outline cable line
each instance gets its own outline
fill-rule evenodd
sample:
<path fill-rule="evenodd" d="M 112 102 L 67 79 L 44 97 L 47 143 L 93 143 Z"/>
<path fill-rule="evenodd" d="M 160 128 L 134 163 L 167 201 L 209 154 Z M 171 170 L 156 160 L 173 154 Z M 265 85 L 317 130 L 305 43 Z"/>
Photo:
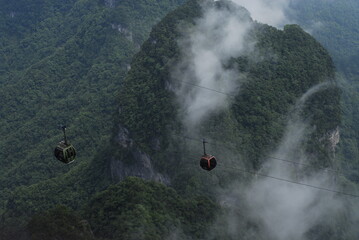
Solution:
<path fill-rule="evenodd" d="M 301 163 L 281 158 L 275 157 L 269 155 L 265 155 L 262 157 L 266 158 L 270 158 L 274 160 L 284 162 L 289 164 L 293 164 L 301 166 L 309 167 L 314 168 L 318 170 L 321 170 L 334 173 L 338 175 L 345 176 L 344 174 L 339 171 L 331 169 L 332 168 L 316 167 L 309 164 L 303 163 Z M 228 144 L 222 142 L 220 145 L 229 150 L 238 150 L 233 147 L 228 147 Z M 203 140 L 193 138 L 191 137 L 179 135 L 175 134 L 178 136 L 195 141 L 201 141 Z M 207 143 L 211 145 L 217 145 L 210 142 Z M 215 142 L 217 142 L 216 140 Z"/>
<path fill-rule="evenodd" d="M 303 166 L 314 168 L 325 171 L 332 172 L 339 175 L 344 176 L 346 176 L 345 175 L 337 170 L 334 170 L 330 168 L 319 167 L 317 166 L 313 166 L 309 164 L 297 162 L 284 159 L 271 156 L 267 155 L 268 156 L 263 156 L 265 157 L 280 161 L 285 162 L 292 164 Z"/>
<path fill-rule="evenodd" d="M 204 89 L 218 93 L 229 96 L 234 98 L 235 97 L 237 96 L 232 94 L 227 93 L 217 90 L 203 86 L 188 82 L 180 80 L 179 81 L 188 85 L 190 85 L 200 88 Z"/>
<path fill-rule="evenodd" d="M 244 173 L 256 176 L 259 176 L 276 180 L 288 183 L 299 185 L 310 188 L 316 189 L 318 190 L 330 192 L 347 196 L 357 198 L 359 198 L 359 195 L 344 192 L 335 190 L 328 188 L 313 185 L 296 181 L 278 177 L 273 176 L 265 174 L 247 170 L 235 167 L 227 167 L 222 163 L 218 163 L 218 166 L 223 168 L 226 169 L 236 170 L 241 172 Z M 191 158 L 195 157 L 189 154 L 185 156 Z M 212 177 L 214 176 L 214 172 L 209 172 Z"/>
<path fill-rule="evenodd" d="M 246 173 L 257 176 L 260 176 L 273 179 L 280 181 L 286 182 L 312 188 L 325 191 L 331 192 L 335 193 L 352 197 L 359 198 L 359 195 L 338 191 L 332 189 L 316 186 L 304 183 L 298 182 L 291 180 L 286 179 L 264 174 L 246 170 L 238 168 L 232 167 L 225 167 L 221 164 L 217 164 L 220 166 L 222 165 L 223 168 L 233 169 Z"/>
<path fill-rule="evenodd" d="M 308 164 L 292 161 L 285 159 L 280 158 L 267 155 L 268 156 L 263 156 L 269 158 L 270 158 L 274 160 L 285 162 L 289 164 L 294 164 L 296 165 L 309 167 L 314 168 L 325 171 L 330 172 L 332 172 L 338 175 L 345 176 L 344 174 L 339 171 L 331 169 L 331 168 L 318 167 L 314 167 Z M 217 90 L 203 86 L 192 83 L 186 81 L 178 80 L 181 82 L 185 84 L 200 88 L 214 92 L 232 97 L 236 97 L 236 95 L 231 94 L 227 93 Z M 199 140 L 197 139 L 191 138 L 186 136 L 182 136 L 182 137 L 197 141 Z M 159 100 L 157 99 L 155 99 L 152 101 L 146 103 L 151 103 Z M 223 146 L 228 149 L 230 149 L 228 146 L 228 145 Z M 136 99 L 137 101 L 139 100 L 137 99 Z M 232 150 L 234 149 L 233 147 Z"/>
<path fill-rule="evenodd" d="M 208 90 L 214 92 L 218 93 L 232 97 L 236 97 L 236 95 L 233 95 L 228 93 L 222 92 L 218 90 L 206 87 L 192 83 L 180 80 L 179 81 L 184 83 L 190 85 L 200 88 Z M 269 158 L 270 158 L 281 161 L 286 162 L 290 162 L 297 165 L 309 166 L 311 165 L 295 162 L 291 161 L 274 157 L 270 156 L 266 156 Z M 334 172 L 335 173 L 342 176 L 346 176 L 344 174 L 336 170 L 335 170 L 328 168 L 320 167 L 316 167 L 314 168 L 320 169 L 326 171 Z M 347 164 L 349 163 L 347 162 L 343 162 Z"/>

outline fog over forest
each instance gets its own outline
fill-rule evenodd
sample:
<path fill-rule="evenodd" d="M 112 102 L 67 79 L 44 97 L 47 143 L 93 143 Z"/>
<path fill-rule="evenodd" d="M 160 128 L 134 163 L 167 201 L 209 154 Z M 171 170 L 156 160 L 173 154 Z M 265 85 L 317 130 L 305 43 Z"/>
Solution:
<path fill-rule="evenodd" d="M 236 239 L 311 240 L 358 239 L 359 207 L 359 99 L 358 44 L 359 4 L 356 0 L 338 1 L 316 0 L 151 0 L 137 1 L 123 0 L 15 1 L 0 0 L 0 147 L 0 187 L 0 239 L 92 239 L 96 240 L 129 239 Z M 216 162 L 215 169 L 208 171 L 200 162 L 210 158 Z M 66 125 L 66 140 L 59 126 Z M 76 153 L 64 150 L 70 143 Z"/>

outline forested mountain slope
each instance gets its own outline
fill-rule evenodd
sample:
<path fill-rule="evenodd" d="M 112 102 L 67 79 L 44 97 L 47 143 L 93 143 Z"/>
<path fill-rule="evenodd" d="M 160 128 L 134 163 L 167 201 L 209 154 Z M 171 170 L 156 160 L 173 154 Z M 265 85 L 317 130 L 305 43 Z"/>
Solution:
<path fill-rule="evenodd" d="M 356 28 L 359 24 L 359 4 L 356 0 L 337 1 L 325 1 L 321 0 L 317 1 L 306 0 L 299 2 L 293 2 L 292 4 L 296 14 L 294 17 L 304 26 L 329 50 L 340 69 L 345 71 L 351 68 L 354 72 L 356 61 L 352 61 L 349 59 L 355 59 L 359 48 L 359 34 Z"/>
<path fill-rule="evenodd" d="M 358 181 L 359 151 L 359 76 L 358 68 L 359 62 L 358 54 L 359 46 L 359 34 L 358 30 L 359 24 L 359 2 L 354 0 L 338 1 L 320 1 L 305 0 L 298 2 L 292 2 L 292 7 L 295 13 L 293 18 L 311 32 L 316 39 L 327 48 L 330 53 L 341 76 L 340 84 L 343 91 L 342 97 L 343 121 L 341 127 L 341 141 L 339 151 L 342 161 L 342 166 L 352 180 Z"/>
<path fill-rule="evenodd" d="M 107 143 L 113 127 L 113 116 L 116 111 L 116 94 L 127 71 L 133 55 L 138 51 L 141 44 L 147 37 L 152 26 L 157 22 L 169 11 L 184 1 L 88 1 L 84 0 L 76 1 L 5 1 L 0 1 L 0 85 L 0 132 L 2 136 L 0 143 L 0 158 L 1 214 L 11 203 L 12 195 L 19 191 L 19 195 L 25 198 L 17 201 L 25 204 L 25 208 L 31 212 L 39 207 L 45 209 L 57 203 L 80 201 L 70 193 L 78 194 L 73 185 L 79 184 L 78 176 L 87 177 L 89 163 L 97 154 L 100 144 Z M 67 167 L 53 158 L 53 149 L 62 138 L 59 124 L 66 124 L 68 128 L 68 137 L 78 150 L 78 161 Z M 37 198 L 47 196 L 45 200 L 36 207 L 32 207 L 31 199 L 34 194 Z M 99 181 L 90 183 L 92 189 L 96 188 L 92 185 L 102 186 Z M 20 211 L 18 216 L 28 215 Z M 89 182 L 85 180 L 79 182 Z"/>
<path fill-rule="evenodd" d="M 244 53 L 236 58 L 230 58 L 226 64 L 228 68 L 236 67 L 239 72 L 246 75 L 246 80 L 242 83 L 238 94 L 228 109 L 224 109 L 204 120 L 198 127 L 195 138 L 207 137 L 222 143 L 231 142 L 245 157 L 246 165 L 250 165 L 254 168 L 259 167 L 261 155 L 267 152 L 271 147 L 277 144 L 283 133 L 288 114 L 296 100 L 310 88 L 319 83 L 327 81 L 334 81 L 334 66 L 326 50 L 308 34 L 296 25 L 285 26 L 284 31 L 265 25 L 253 23 L 253 27 L 248 35 L 249 41 L 255 41 L 255 51 L 248 53 Z M 181 32 L 176 30 L 176 25 L 185 26 L 193 24 L 201 12 L 201 8 L 196 1 L 191 1 L 179 10 L 169 15 L 153 29 L 149 39 L 143 44 L 142 49 L 135 57 L 131 65 L 132 67 L 125 80 L 120 92 L 119 136 L 117 136 L 118 143 L 123 149 L 122 155 L 131 157 L 131 151 L 138 148 L 154 156 L 154 164 L 166 172 L 172 169 L 178 172 L 177 161 L 168 156 L 161 160 L 162 155 L 157 158 L 155 154 L 161 154 L 169 148 L 173 151 L 178 151 L 182 143 L 181 136 L 186 133 L 186 126 L 178 117 L 181 106 L 176 101 L 176 91 L 169 90 L 190 79 L 176 79 L 170 75 L 176 63 L 180 62 L 182 51 L 190 51 L 190 48 L 182 50 L 178 44 Z M 311 99 L 304 112 L 311 111 L 310 115 L 311 123 L 317 127 L 314 135 L 319 138 L 337 127 L 340 122 L 339 91 L 335 86 L 324 90 Z M 248 17 L 247 11 L 233 7 L 238 12 Z M 196 82 L 192 82 L 188 89 L 195 88 Z M 209 91 L 208 97 L 216 93 Z M 129 161 L 124 157 L 120 161 Z M 128 135 L 133 138 L 127 139 Z"/>
<path fill-rule="evenodd" d="M 275 148 L 285 148 L 281 145 L 288 134 L 287 129 L 295 128 L 297 123 L 288 120 L 298 113 L 302 121 L 311 126 L 300 147 L 281 155 L 296 162 L 305 155 L 307 166 L 301 174 L 304 179 L 308 172 L 315 173 L 317 168 L 337 168 L 338 164 L 333 157 L 340 121 L 340 91 L 337 87 L 334 78 L 334 65 L 327 51 L 313 38 L 296 25 L 285 26 L 283 30 L 252 22 L 246 10 L 226 1 L 212 3 L 204 1 L 205 7 L 199 5 L 197 1 L 190 1 L 169 15 L 153 29 L 149 38 L 135 57 L 120 93 L 120 107 L 117 130 L 113 143 L 114 155 L 108 157 L 108 165 L 113 177 L 121 180 L 128 175 L 135 175 L 164 182 L 171 185 L 182 194 L 189 196 L 199 193 L 211 196 L 218 194 L 218 189 L 225 188 L 236 179 L 245 185 L 252 178 L 242 174 L 244 170 L 254 172 L 259 169 L 264 171 L 268 158 Z M 219 90 L 220 84 L 209 87 L 203 79 L 195 78 L 202 74 L 197 72 L 195 55 L 202 50 L 208 53 L 209 61 L 212 54 L 217 54 L 210 39 L 204 49 L 195 49 L 196 43 L 189 41 L 192 37 L 198 41 L 206 39 L 207 35 L 196 38 L 191 34 L 201 31 L 206 33 L 206 29 L 201 29 L 209 22 L 202 22 L 206 17 L 206 7 L 211 14 L 219 8 L 219 16 L 241 16 L 240 20 L 252 25 L 244 41 L 255 45 L 246 45 L 236 57 L 231 55 L 226 59 L 220 59 L 222 70 L 216 78 L 224 85 L 223 72 L 235 69 L 234 86 L 239 86 L 239 90 L 231 93 Z M 194 105 L 199 95 L 211 103 L 210 99 L 216 98 L 216 94 L 226 95 L 227 104 L 209 113 L 199 121 L 189 124 L 192 116 L 185 115 L 192 110 L 185 104 L 187 99 Z M 332 223 L 320 223 L 312 226 L 302 233 L 310 239 L 318 239 L 331 234 L 334 239 L 344 236 L 345 223 L 351 222 L 348 217 L 343 219 L 334 218 Z M 220 161 L 215 173 L 207 174 L 194 166 L 202 151 L 201 140 L 204 136 L 211 144 L 209 152 L 215 154 Z M 220 29 L 226 29 L 225 22 L 219 21 L 218 25 L 214 24 L 214 36 L 221 38 Z M 266 238 L 261 225 L 254 222 L 255 236 Z M 240 215 L 238 222 L 253 224 L 251 217 Z M 287 145 L 295 145 L 302 137 L 298 132 Z M 232 239 L 225 230 L 221 229 L 215 234 Z M 340 230 L 330 233 L 332 226 L 341 221 Z M 249 236 L 248 228 L 236 232 Z M 244 196 L 239 196 L 237 202 L 245 201 Z M 197 90 L 207 92 L 196 95 Z M 238 42 L 237 47 L 242 48 L 242 43 Z M 246 207 L 241 206 L 242 211 L 247 211 Z M 211 72 L 210 68 L 201 70 Z M 220 45 L 223 51 L 229 51 Z M 232 52 L 237 52 L 234 46 Z"/>
<path fill-rule="evenodd" d="M 288 25 L 282 30 L 252 21 L 247 10 L 228 1 L 201 1 L 191 0 L 166 16 L 153 29 L 130 64 L 130 59 L 140 41 L 121 22 L 107 25 L 107 11 L 113 12 L 111 19 L 121 19 L 121 5 L 111 9 L 112 1 L 93 5 L 103 11 L 79 22 L 80 26 L 86 23 L 95 29 L 84 26 L 62 46 L 44 59 L 31 65 L 21 76 L 30 76 L 36 88 L 44 73 L 55 78 L 49 89 L 59 89 L 56 80 L 65 78 L 60 92 L 50 91 L 48 101 L 53 101 L 61 114 L 66 108 L 66 115 L 58 114 L 50 121 L 65 121 L 70 113 L 74 116 L 69 129 L 69 137 L 79 151 L 87 154 L 79 158 L 75 165 L 65 169 L 60 163 L 45 161 L 29 164 L 24 159 L 22 169 L 7 160 L 1 184 L 17 188 L 6 192 L 2 217 L 2 233 L 8 238 L 21 227 L 28 226 L 22 237 L 36 239 L 44 235 L 54 239 L 61 237 L 74 238 L 84 237 L 106 239 L 234 239 L 240 237 L 261 239 L 356 239 L 351 228 L 351 202 L 343 201 L 342 196 L 287 184 L 268 184 L 264 174 L 276 174 L 290 181 L 301 181 L 309 185 L 351 189 L 345 182 L 346 178 L 334 179 L 317 169 L 339 167 L 334 157 L 336 142 L 337 127 L 340 123 L 340 92 L 336 85 L 334 65 L 327 51 L 312 37 L 296 25 Z M 211 172 L 203 171 L 197 164 L 202 153 L 202 137 L 208 140 L 207 152 L 218 157 L 218 167 Z M 49 131 L 32 127 L 30 133 L 37 134 L 44 132 L 49 135 L 45 147 L 61 137 L 55 130 Z M 277 223 L 293 223 L 299 230 L 283 227 L 277 232 L 267 226 L 274 216 Z M 272 171 L 274 165 L 269 156 L 291 161 L 288 167 L 279 166 L 280 172 Z M 42 167 L 52 170 L 41 175 L 36 179 L 31 179 Z M 41 120 L 40 115 L 27 116 L 24 109 L 20 118 Z M 295 211 L 279 208 L 296 202 Z M 134 178 L 126 176 L 135 176 L 164 183 L 170 186 Z M 52 75 L 52 69 L 62 65 L 65 70 Z M 34 65 L 45 71 L 35 76 Z M 214 63 L 207 68 L 196 68 L 207 62 Z M 305 164 L 303 168 L 293 168 L 298 161 Z M 60 207 L 50 210 L 58 203 L 76 210 Z M 213 82 L 202 82 L 200 76 L 214 80 Z M 51 148 L 42 153 L 50 158 Z M 265 200 L 272 200 L 273 195 L 279 198 L 269 204 Z M 193 110 L 189 107 L 197 104 L 202 107 Z M 36 149 L 31 156 L 41 156 Z M 38 141 L 39 135 L 34 135 L 32 141 Z M 7 128 L 18 126 L 7 123 Z M 196 59 L 205 52 L 205 58 Z M 47 114 L 50 110 L 44 109 L 42 113 Z M 57 223 L 59 227 L 52 225 L 47 222 Z M 346 208 L 340 208 L 342 200 Z"/>
<path fill-rule="evenodd" d="M 86 1 L 59 4 L 49 1 L 37 3 L 26 4 L 25 2 L 7 3 L 2 10 L 7 18 L 3 20 L 4 30 L 2 37 L 9 39 L 9 43 L 1 48 L 1 69 L 5 72 L 1 76 L 1 122 L 2 146 L 1 158 L 1 182 L 9 188 L 21 185 L 29 185 L 67 171 L 68 169 L 60 168 L 61 164 L 53 161 L 52 148 L 61 138 L 58 124 L 69 124 L 69 139 L 82 149 L 78 159 L 85 160 L 93 156 L 98 146 L 110 133 L 112 122 L 112 115 L 115 110 L 115 93 L 128 69 L 132 56 L 138 49 L 153 24 L 176 4 L 170 1 L 133 3 L 125 1 L 113 8 L 107 7 L 104 2 Z M 23 21 L 27 23 L 25 33 L 15 29 L 24 26 Z"/>
<path fill-rule="evenodd" d="M 206 231 L 209 227 L 219 209 L 213 202 L 206 198 L 198 196 L 194 198 L 184 198 L 180 196 L 172 189 L 160 184 L 131 177 L 116 185 L 111 186 L 106 190 L 95 195 L 81 213 L 73 211 L 63 206 L 60 206 L 56 208 L 34 216 L 28 225 L 28 232 L 32 239 L 42 239 L 41 236 L 45 236 L 49 239 L 56 239 L 60 238 L 71 239 L 145 239 L 184 238 L 189 235 L 198 238 L 202 238 L 206 235 Z"/>

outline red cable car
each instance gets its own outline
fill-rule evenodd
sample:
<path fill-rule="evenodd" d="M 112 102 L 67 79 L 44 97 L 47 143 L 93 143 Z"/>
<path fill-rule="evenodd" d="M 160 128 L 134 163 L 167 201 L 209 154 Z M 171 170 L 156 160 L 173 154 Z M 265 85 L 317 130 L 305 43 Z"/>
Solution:
<path fill-rule="evenodd" d="M 205 147 L 205 143 L 207 143 L 204 138 L 203 141 L 204 155 L 201 157 L 200 162 L 200 166 L 205 170 L 210 171 L 216 167 L 217 163 L 216 158 L 214 156 L 207 154 L 206 155 Z"/>

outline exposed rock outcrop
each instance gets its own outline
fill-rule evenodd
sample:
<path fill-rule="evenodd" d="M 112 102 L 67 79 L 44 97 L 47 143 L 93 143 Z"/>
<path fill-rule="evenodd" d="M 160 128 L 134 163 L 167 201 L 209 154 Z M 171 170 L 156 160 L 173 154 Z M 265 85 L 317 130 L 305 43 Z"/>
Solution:
<path fill-rule="evenodd" d="M 143 179 L 151 180 L 162 183 L 168 185 L 170 184 L 170 178 L 160 173 L 155 170 L 152 164 L 151 157 L 146 153 L 140 150 L 133 141 L 130 136 L 130 132 L 124 126 L 119 126 L 118 134 L 115 140 L 118 146 L 130 152 L 130 156 L 129 157 L 133 160 L 130 162 L 125 162 L 124 159 L 119 159 L 113 156 L 110 160 L 110 164 L 111 178 L 117 181 L 121 181 L 129 176 L 134 176 L 139 177 Z M 156 140 L 156 148 L 160 144 Z"/>
<path fill-rule="evenodd" d="M 133 36 L 132 32 L 125 27 L 120 24 L 111 24 L 112 29 L 116 29 L 122 34 L 126 37 L 126 39 L 132 42 L 133 42 Z"/>
<path fill-rule="evenodd" d="M 114 8 L 115 6 L 116 0 L 105 0 L 105 5 L 110 8 Z"/>
<path fill-rule="evenodd" d="M 330 144 L 330 151 L 333 153 L 335 153 L 335 149 L 340 140 L 340 134 L 339 127 L 338 127 L 332 131 L 328 132 L 327 134 L 327 138 Z"/>

